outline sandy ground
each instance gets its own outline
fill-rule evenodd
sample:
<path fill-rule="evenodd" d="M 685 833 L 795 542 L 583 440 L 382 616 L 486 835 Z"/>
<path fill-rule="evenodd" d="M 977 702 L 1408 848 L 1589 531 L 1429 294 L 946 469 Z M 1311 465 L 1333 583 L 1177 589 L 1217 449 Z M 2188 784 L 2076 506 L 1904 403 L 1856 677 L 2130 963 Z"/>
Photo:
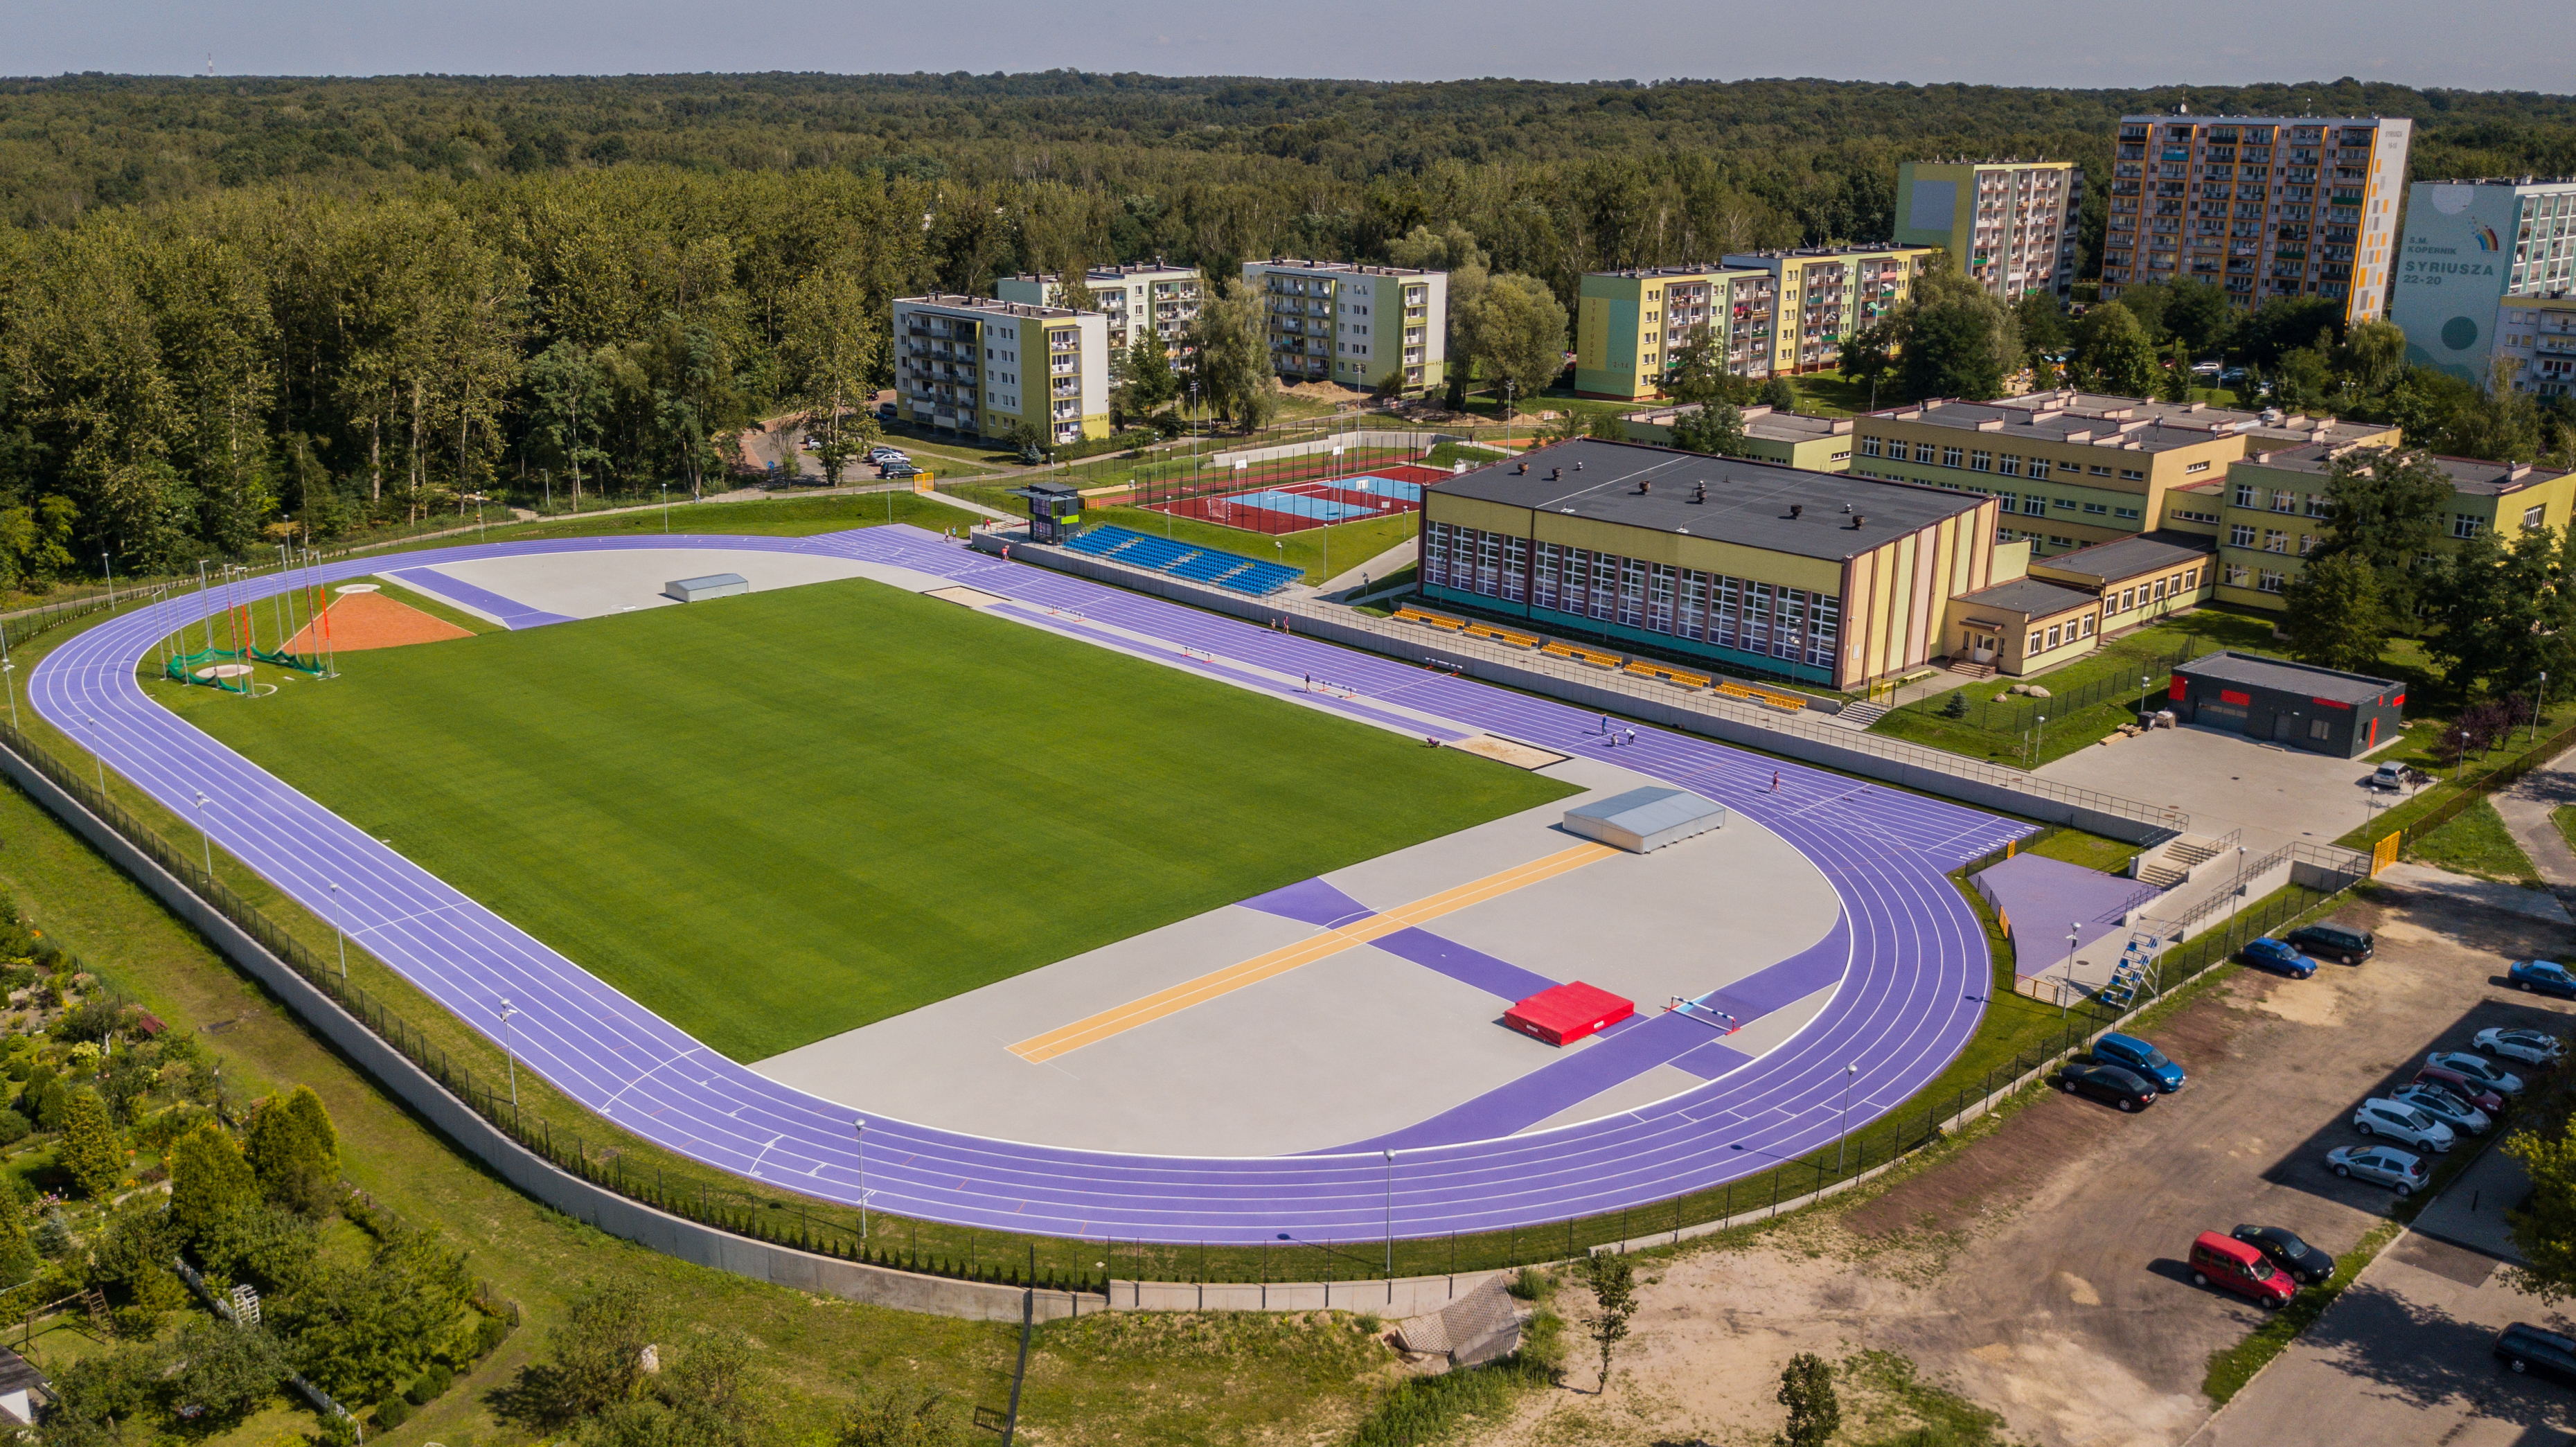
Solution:
<path fill-rule="evenodd" d="M 2387 1193 L 2335 1180 L 2318 1163 L 2328 1146 L 2351 1143 L 2350 1104 L 2409 1074 L 2428 1048 L 2455 1048 L 2486 1024 L 2529 1023 L 2566 1032 L 2576 1007 L 2508 992 L 2500 983 L 2505 959 L 2568 948 L 2576 931 L 2429 893 L 2354 905 L 2341 916 L 2379 931 L 2380 954 L 2360 968 L 2333 967 L 2304 983 L 2241 972 L 2156 1027 L 2152 1036 L 2192 1072 L 2188 1089 L 2135 1118 L 2046 1093 L 1856 1206 L 1794 1220 L 1752 1240 L 1641 1261 L 1641 1309 L 1606 1397 L 1591 1396 L 1592 1372 L 1576 1370 L 1479 1443 L 1748 1444 L 1773 1440 L 1783 1411 L 1772 1399 L 1782 1365 L 1800 1350 L 1842 1361 L 1865 1349 L 1899 1352 L 1933 1380 L 2006 1417 L 2010 1437 L 2058 1447 L 2172 1447 L 2201 1428 L 2213 1409 L 2199 1389 L 2210 1353 L 2238 1342 L 2261 1318 L 2253 1306 L 2191 1285 L 2180 1261 L 2195 1231 L 2254 1221 L 2286 1225 L 2332 1251 L 2346 1251 L 2388 1212 Z M 1578 1317 L 1584 1295 L 1563 1291 L 1559 1307 Z"/>

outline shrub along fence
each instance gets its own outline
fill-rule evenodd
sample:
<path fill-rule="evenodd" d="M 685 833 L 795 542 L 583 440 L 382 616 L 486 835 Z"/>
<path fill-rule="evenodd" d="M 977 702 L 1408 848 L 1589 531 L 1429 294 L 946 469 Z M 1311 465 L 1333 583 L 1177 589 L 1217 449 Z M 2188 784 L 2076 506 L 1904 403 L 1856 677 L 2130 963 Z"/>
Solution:
<path fill-rule="evenodd" d="M 333 964 L 204 870 L 197 850 L 178 846 L 95 787 L 88 770 L 70 765 L 15 728 L 0 725 L 0 742 L 76 801 L 502 1133 L 563 1171 L 658 1210 L 735 1235 L 871 1265 L 965 1280 L 1106 1294 L 1111 1280 L 1235 1283 L 1350 1282 L 1507 1269 L 1577 1257 L 1597 1248 L 1688 1232 L 1794 1207 L 1932 1143 L 2127 1014 L 2088 1000 L 2064 1010 L 2060 1026 L 2024 1043 L 2009 1060 L 1972 1074 L 1956 1068 L 1903 1108 L 1811 1153 L 1777 1159 L 1769 1170 L 1656 1204 L 1494 1231 L 1392 1240 L 1374 1236 L 1240 1246 L 1038 1236 L 977 1230 L 872 1213 L 866 1224 L 848 1207 L 692 1178 L 674 1182 L 660 1166 L 629 1167 L 624 1154 L 632 1139 L 586 1115 L 566 1126 L 512 1103 L 505 1081 L 452 1058 L 384 998 L 343 978 Z M 2186 977 L 2222 960 L 2245 938 L 2306 911 L 2328 895 L 2294 888 L 2263 902 L 2241 921 L 2171 952 Z"/>

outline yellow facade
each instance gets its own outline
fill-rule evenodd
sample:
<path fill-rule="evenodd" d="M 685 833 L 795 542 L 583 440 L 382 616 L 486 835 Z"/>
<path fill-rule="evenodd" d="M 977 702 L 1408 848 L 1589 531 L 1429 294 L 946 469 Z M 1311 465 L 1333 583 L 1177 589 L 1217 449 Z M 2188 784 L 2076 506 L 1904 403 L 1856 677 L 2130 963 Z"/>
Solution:
<path fill-rule="evenodd" d="M 1902 162 L 1899 167 L 1895 213 L 1897 241 L 1943 248 L 1955 272 L 1975 278 L 1991 292 L 2007 298 L 2054 290 L 2075 187 L 2075 165 L 2070 161 Z"/>
<path fill-rule="evenodd" d="M 1777 287 L 1766 271 L 1689 266 L 1588 274 L 1580 282 L 1576 322 L 1576 391 L 1580 396 L 1637 401 L 1659 398 L 1676 353 L 1702 330 L 1725 346 L 1727 370 L 1737 375 L 1767 376 Z"/>

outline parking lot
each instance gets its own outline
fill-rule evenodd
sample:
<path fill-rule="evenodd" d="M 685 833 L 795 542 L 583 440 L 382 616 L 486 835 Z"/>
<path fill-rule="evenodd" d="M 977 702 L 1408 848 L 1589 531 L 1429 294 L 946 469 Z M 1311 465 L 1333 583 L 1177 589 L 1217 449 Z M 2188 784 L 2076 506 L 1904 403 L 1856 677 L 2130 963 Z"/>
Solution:
<path fill-rule="evenodd" d="M 2056 1094 L 2033 1103 L 1947 1162 L 1793 1238 L 1677 1261 L 1647 1293 L 1639 1325 L 1640 1391 L 1669 1405 L 1668 1439 L 1694 1430 L 1715 1438 L 1708 1416 L 1739 1394 L 1751 1422 L 1767 1420 L 1758 1396 L 1711 1386 L 1708 1374 L 1772 1381 L 1795 1350 L 1894 1349 L 2006 1417 L 2015 1436 L 2054 1444 L 2180 1443 L 2213 1424 L 2202 1388 L 2212 1354 L 2241 1342 L 2265 1316 L 2254 1303 L 2192 1284 L 2185 1259 L 2196 1233 L 2246 1223 L 2284 1226 L 2340 1256 L 2391 1213 L 2387 1189 L 2335 1178 L 2322 1163 L 2327 1148 L 2360 1143 L 2349 1122 L 2357 1103 L 2409 1077 L 2430 1049 L 2461 1048 L 2486 1025 L 2531 1025 L 2566 1033 L 2571 1006 L 2506 990 L 2501 974 L 2508 959 L 2576 948 L 2576 931 L 2440 893 L 2385 890 L 2336 916 L 2379 933 L 2379 955 L 2359 968 L 2328 964 L 2310 981 L 2239 972 L 2147 1033 L 2191 1073 L 2187 1089 L 2134 1116 Z M 2479 1326 L 2427 1332 L 2411 1379 L 2490 1380 L 2482 1306 L 2459 1317 Z M 2388 1401 L 2413 1388 L 2373 1385 L 2371 1364 L 2405 1359 L 2401 1342 L 2341 1355 L 2344 1394 Z M 2412 1238 L 2364 1286 L 2442 1265 L 2457 1277 L 2467 1269 Z M 2509 1389 L 2575 1402 L 2566 1389 L 2518 1380 Z M 2417 1438 L 2410 1429 L 2372 1440 L 2439 1440 L 2441 1428 Z M 2520 1303 L 2522 1319 L 2552 1320 L 2536 1303 Z M 2226 1440 L 2317 1440 L 2310 1432 Z"/>

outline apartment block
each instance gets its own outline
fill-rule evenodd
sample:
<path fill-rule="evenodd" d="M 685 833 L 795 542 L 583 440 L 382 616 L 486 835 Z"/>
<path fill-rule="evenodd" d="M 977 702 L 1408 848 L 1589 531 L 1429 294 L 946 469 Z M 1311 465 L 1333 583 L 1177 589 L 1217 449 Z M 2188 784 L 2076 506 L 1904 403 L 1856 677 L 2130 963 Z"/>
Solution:
<path fill-rule="evenodd" d="M 2412 122 L 2398 117 L 2200 117 L 2178 114 L 2125 117 L 2116 134 L 2102 272 L 2102 296 L 2111 300 L 2127 285 L 2191 279 L 2220 286 L 2238 306 L 2252 307 L 2277 297 L 2316 296 L 2339 302 L 2349 322 L 2384 316 Z"/>
<path fill-rule="evenodd" d="M 2079 187 L 2072 161 L 1964 160 L 1903 162 L 1898 168 L 1895 241 L 1944 248 L 1956 269 L 1980 281 L 1989 292 L 2012 301 L 2027 292 L 2056 292 L 2060 285 L 2060 267 L 2073 234 L 2071 200 Z"/>
<path fill-rule="evenodd" d="M 2335 460 L 2356 446 L 2395 446 L 2391 438 L 2369 443 L 2330 441 L 2275 451 L 2239 464 L 2220 487 L 2203 490 L 2198 507 L 2217 506 L 2217 597 L 2222 601 L 2275 610 L 2283 608 L 2282 590 L 2301 572 L 2303 556 L 2324 537 L 2328 514 L 2328 483 Z M 2517 464 L 2434 456 L 2433 463 L 2449 478 L 2453 495 L 2444 512 L 2444 535 L 2438 546 L 2445 551 L 2481 533 L 2565 528 L 2576 505 L 2576 474 Z"/>
<path fill-rule="evenodd" d="M 2216 501 L 2180 510 L 2206 517 L 2196 529 L 2177 517 L 2171 496 L 2223 480 L 2247 457 L 2313 443 L 2397 445 L 2396 427 L 2063 391 L 1977 403 L 1937 400 L 1854 418 L 1854 473 L 1984 494 L 2000 499 L 1999 542 L 2027 541 L 2034 560 L 2164 528 L 2213 534 L 2219 529 Z"/>
<path fill-rule="evenodd" d="M 1204 285 L 1196 267 L 1174 267 L 1159 262 L 1089 267 L 1083 276 L 1097 310 L 1107 319 L 1109 345 L 1123 352 L 1131 347 L 1148 321 L 1168 352 L 1181 352 L 1189 324 L 1198 314 Z M 1056 306 L 1061 298 L 1061 276 L 1052 273 L 1018 275 L 1002 279 L 995 285 L 998 299 L 1031 305 Z"/>
<path fill-rule="evenodd" d="M 1106 319 L 1099 313 L 969 296 L 933 295 L 894 300 L 895 388 L 899 415 L 917 425 L 991 439 L 1007 438 L 1023 421 L 1037 426 L 1051 443 L 1060 444 L 1109 435 L 1109 342 Z"/>
<path fill-rule="evenodd" d="M 1580 282 L 1576 323 L 1576 391 L 1580 396 L 1635 401 L 1659 398 L 1678 351 L 1703 329 L 1724 344 L 1727 371 L 1743 376 L 1767 377 L 1771 370 L 1778 281 L 1770 271 L 1709 266 L 1678 266 L 1586 274 Z"/>
<path fill-rule="evenodd" d="M 1242 279 L 1264 299 L 1272 356 L 1279 374 L 1291 380 L 1331 381 L 1354 388 L 1369 388 L 1400 371 L 1403 390 L 1414 391 L 1445 383 L 1446 272 L 1330 261 L 1277 258 L 1242 264 Z"/>
<path fill-rule="evenodd" d="M 2407 360 L 2483 384 L 2488 378 L 2505 320 L 2497 310 L 2504 299 L 2563 296 L 2576 286 L 2576 180 L 2525 179 L 2416 182 L 2410 189 L 2390 317 L 2408 333 Z"/>
<path fill-rule="evenodd" d="M 1760 271 L 1773 279 L 1776 298 L 1770 370 L 1775 374 L 1824 370 L 1837 365 L 1842 338 L 1894 311 L 1910 293 L 1913 280 L 1923 272 L 1936 247 L 1894 245 L 1833 247 L 1731 254 L 1721 258 L 1726 269 Z"/>
<path fill-rule="evenodd" d="M 2565 397 L 2576 391 L 2576 295 L 2564 290 L 2548 297 L 2507 297 L 2499 304 L 2495 324 L 2496 354 L 2508 363 L 2513 386 L 2544 398 Z"/>

